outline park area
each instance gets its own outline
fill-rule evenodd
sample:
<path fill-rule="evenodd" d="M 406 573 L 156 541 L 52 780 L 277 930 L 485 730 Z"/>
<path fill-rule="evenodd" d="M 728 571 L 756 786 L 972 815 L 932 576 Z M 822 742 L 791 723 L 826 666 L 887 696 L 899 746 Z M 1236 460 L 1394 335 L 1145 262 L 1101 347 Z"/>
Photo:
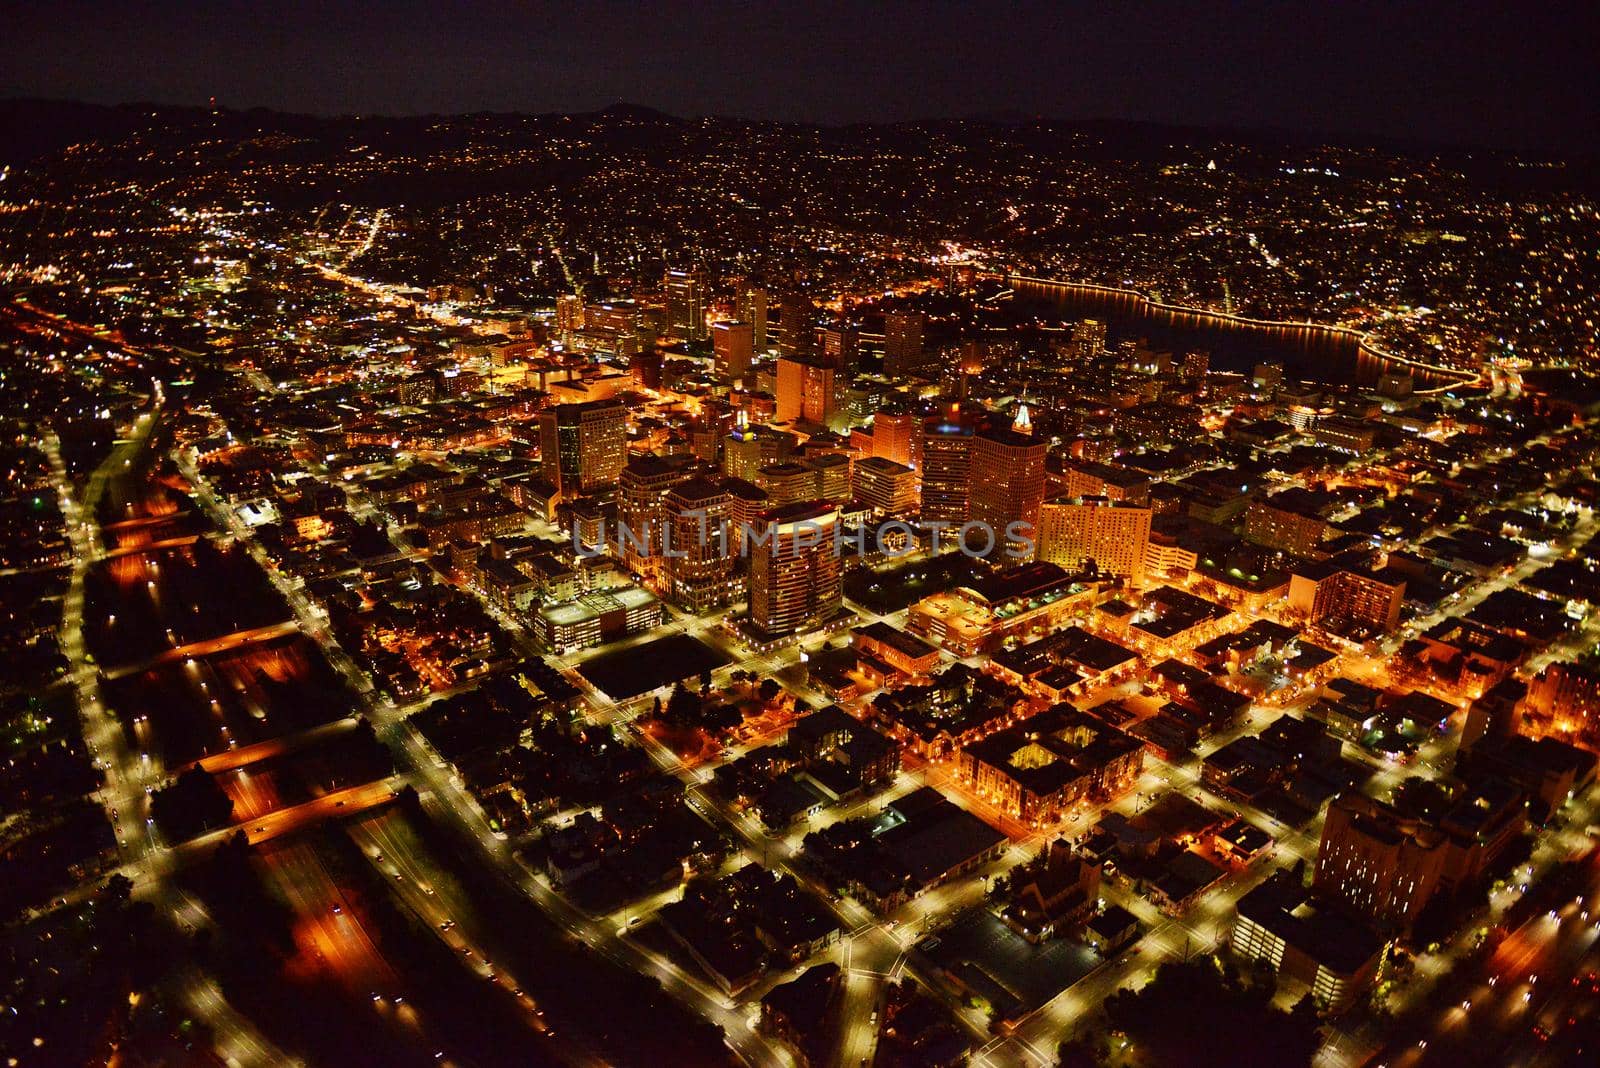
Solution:
<path fill-rule="evenodd" d="M 971 582 L 984 573 L 980 564 L 960 552 L 950 552 L 933 559 L 921 559 L 875 569 L 859 568 L 848 573 L 844 580 L 844 593 L 850 600 L 879 615 L 889 615 L 906 608 L 925 597 Z"/>

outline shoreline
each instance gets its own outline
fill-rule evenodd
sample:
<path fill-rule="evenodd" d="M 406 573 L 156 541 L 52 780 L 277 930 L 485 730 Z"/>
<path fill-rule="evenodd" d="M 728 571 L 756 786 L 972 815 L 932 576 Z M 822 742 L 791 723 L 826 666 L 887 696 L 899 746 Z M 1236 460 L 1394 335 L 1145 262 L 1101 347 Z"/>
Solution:
<path fill-rule="evenodd" d="M 1245 329 L 1281 330 L 1342 339 L 1355 343 L 1357 360 L 1365 358 L 1410 369 L 1435 379 L 1446 379 L 1450 381 L 1433 385 L 1433 389 L 1450 389 L 1482 384 L 1483 374 L 1431 364 L 1389 352 L 1373 344 L 1368 333 L 1344 325 L 1255 318 L 1239 314 L 1170 303 L 1157 300 L 1138 290 L 1098 283 L 1053 279 L 1006 272 L 997 275 L 1012 287 L 1027 286 L 1051 288 L 1134 301 L 1141 310 L 1151 310 L 1200 320 L 1200 326 L 1228 326 Z"/>

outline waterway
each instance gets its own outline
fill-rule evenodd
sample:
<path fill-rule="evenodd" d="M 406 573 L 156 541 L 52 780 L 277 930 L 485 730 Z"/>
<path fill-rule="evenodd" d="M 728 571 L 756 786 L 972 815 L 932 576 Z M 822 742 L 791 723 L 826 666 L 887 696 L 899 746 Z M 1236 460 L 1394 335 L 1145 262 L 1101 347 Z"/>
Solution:
<path fill-rule="evenodd" d="M 1159 303 L 1131 290 L 1010 275 L 1007 280 L 1020 303 L 1047 305 L 1066 320 L 1092 318 L 1106 322 L 1111 344 L 1127 339 L 1147 338 L 1152 348 L 1174 352 L 1209 351 L 1211 369 L 1249 373 L 1260 362 L 1282 362 L 1286 377 L 1332 383 L 1355 382 L 1370 384 L 1388 370 L 1412 374 L 1419 387 L 1448 385 L 1471 377 L 1463 374 L 1445 374 L 1395 360 L 1369 346 L 1359 332 L 1343 327 L 1306 323 L 1274 322 Z"/>

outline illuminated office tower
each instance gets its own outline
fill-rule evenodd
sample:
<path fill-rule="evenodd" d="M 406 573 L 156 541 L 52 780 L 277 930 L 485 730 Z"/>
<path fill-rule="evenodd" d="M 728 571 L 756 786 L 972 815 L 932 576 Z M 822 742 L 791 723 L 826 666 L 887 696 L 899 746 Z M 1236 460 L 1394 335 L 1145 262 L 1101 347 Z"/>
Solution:
<path fill-rule="evenodd" d="M 739 320 L 749 324 L 753 332 L 753 347 L 758 352 L 764 352 L 768 347 L 767 313 L 768 309 L 768 295 L 765 289 L 747 286 L 740 289 L 736 301 L 736 313 Z"/>
<path fill-rule="evenodd" d="M 587 329 L 610 331 L 620 334 L 638 335 L 641 311 L 640 306 L 632 300 L 601 301 L 585 307 L 581 318 Z"/>
<path fill-rule="evenodd" d="M 619 476 L 617 497 L 619 529 L 612 541 L 626 566 L 657 592 L 664 589 L 663 553 L 665 542 L 665 499 L 672 488 L 690 477 L 695 460 L 689 455 L 667 457 L 645 455 L 630 459 Z"/>
<path fill-rule="evenodd" d="M 1253 385 L 1257 390 L 1269 393 L 1273 392 L 1282 384 L 1284 369 L 1282 362 L 1262 362 L 1255 365 L 1252 378 Z"/>
<path fill-rule="evenodd" d="M 855 372 L 859 364 L 859 332 L 856 327 L 843 324 L 838 324 L 820 330 L 821 350 L 820 355 L 824 361 L 836 368 L 848 373 Z"/>
<path fill-rule="evenodd" d="M 763 466 L 787 459 L 794 451 L 798 442 L 797 435 L 771 427 L 749 424 L 741 411 L 736 425 L 723 441 L 723 470 L 727 475 L 752 483 L 756 481 L 758 470 Z"/>
<path fill-rule="evenodd" d="M 564 294 L 557 297 L 555 311 L 555 324 L 558 332 L 563 338 L 584 328 L 584 305 L 581 296 L 574 294 Z"/>
<path fill-rule="evenodd" d="M 555 487 L 564 500 L 617 483 L 627 458 L 624 405 L 618 399 L 556 405 L 539 412 L 541 468 L 544 479 Z"/>
<path fill-rule="evenodd" d="M 720 382 L 734 382 L 744 377 L 749 370 L 753 359 L 754 345 L 754 328 L 750 323 L 739 321 L 724 321 L 714 324 L 712 331 L 715 359 L 715 374 Z"/>
<path fill-rule="evenodd" d="M 1045 463 L 1047 444 L 1011 429 L 992 429 L 977 435 L 972 444 L 969 521 L 986 523 L 993 532 L 995 546 L 1006 544 L 1008 527 L 1014 523 L 1022 524 L 1017 534 L 1031 537 L 1038 521 L 1046 484 Z"/>
<path fill-rule="evenodd" d="M 1089 562 L 1103 575 L 1116 575 L 1137 584 L 1143 581 L 1145 556 L 1150 536 L 1151 512 L 1148 508 L 1112 501 L 1104 497 L 1081 497 L 1050 500 L 1041 505 L 1037 557 L 1075 572 Z"/>
<path fill-rule="evenodd" d="M 704 612 L 735 601 L 743 589 L 743 579 L 737 575 L 737 560 L 730 542 L 729 526 L 732 519 L 732 502 L 729 494 L 718 480 L 696 477 L 677 483 L 665 495 L 664 505 L 671 549 L 665 560 L 668 596 L 691 612 Z"/>
<path fill-rule="evenodd" d="M 910 412 L 902 411 L 880 410 L 873 417 L 872 430 L 871 455 L 892 461 L 897 464 L 909 466 L 913 463 L 915 418 Z"/>
<path fill-rule="evenodd" d="M 664 286 L 666 296 L 667 328 L 674 336 L 695 341 L 705 340 L 707 336 L 705 320 L 705 277 L 701 271 L 688 271 L 668 270 L 665 275 Z"/>
<path fill-rule="evenodd" d="M 853 478 L 854 497 L 869 508 L 877 517 L 903 519 L 913 514 L 917 504 L 916 475 L 910 467 L 881 457 L 873 456 L 856 461 Z"/>
<path fill-rule="evenodd" d="M 1072 337 L 1073 348 L 1080 359 L 1092 359 L 1101 355 L 1105 350 L 1107 337 L 1106 323 L 1093 319 L 1083 319 L 1075 325 Z"/>
<path fill-rule="evenodd" d="M 777 374 L 776 419 L 780 424 L 800 420 L 825 426 L 833 416 L 835 408 L 835 368 L 817 359 L 804 359 L 785 356 L 778 360 Z"/>
<path fill-rule="evenodd" d="M 792 461 L 786 461 L 764 465 L 758 470 L 754 481 L 766 492 L 773 505 L 780 506 L 819 499 L 818 472 L 808 464 Z"/>
<path fill-rule="evenodd" d="M 920 312 L 891 312 L 884 316 L 884 348 L 883 373 L 890 377 L 904 377 L 918 372 L 922 368 L 925 318 Z"/>
<path fill-rule="evenodd" d="M 959 412 L 951 411 L 940 417 L 925 422 L 917 439 L 917 467 L 920 480 L 920 515 L 922 519 L 961 523 L 968 519 L 972 456 L 974 437 L 973 428 L 962 420 Z"/>
<path fill-rule="evenodd" d="M 773 636 L 791 634 L 810 623 L 825 621 L 836 613 L 842 605 L 841 560 L 833 541 L 840 517 L 837 507 L 823 502 L 802 502 L 766 511 L 757 521 L 757 529 L 764 543 L 750 547 L 748 598 L 751 621 L 763 634 Z"/>
<path fill-rule="evenodd" d="M 1402 573 L 1387 567 L 1376 570 L 1332 559 L 1323 561 L 1301 561 L 1291 569 L 1288 605 L 1291 612 L 1313 623 L 1332 622 L 1336 627 L 1354 625 L 1386 633 L 1392 632 L 1398 625 L 1406 588 L 1406 579 Z"/>
<path fill-rule="evenodd" d="M 816 473 L 816 495 L 818 499 L 841 504 L 848 502 L 852 492 L 852 467 L 850 457 L 841 453 L 821 453 L 807 456 L 803 462 Z"/>
<path fill-rule="evenodd" d="M 778 325 L 780 334 L 777 347 L 782 356 L 807 356 L 815 350 L 815 307 L 809 298 L 799 294 L 789 294 L 782 298 Z"/>
<path fill-rule="evenodd" d="M 1210 355 L 1207 351 L 1192 351 L 1184 354 L 1181 369 L 1182 378 L 1191 382 L 1203 382 L 1209 372 Z"/>

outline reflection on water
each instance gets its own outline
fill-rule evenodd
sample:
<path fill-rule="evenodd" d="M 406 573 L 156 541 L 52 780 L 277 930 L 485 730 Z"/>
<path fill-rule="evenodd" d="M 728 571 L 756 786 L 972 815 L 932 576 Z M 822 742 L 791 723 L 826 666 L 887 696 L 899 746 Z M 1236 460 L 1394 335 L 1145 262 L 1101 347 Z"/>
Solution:
<path fill-rule="evenodd" d="M 1418 385 L 1443 385 L 1470 377 L 1435 372 L 1386 357 L 1367 346 L 1358 332 L 1343 327 L 1261 320 L 1158 303 L 1134 291 L 1100 286 L 1012 276 L 1007 279 L 1020 302 L 1045 304 L 1065 319 L 1095 318 L 1106 322 L 1114 338 L 1147 338 L 1153 348 L 1177 351 L 1209 350 L 1212 369 L 1248 372 L 1259 362 L 1281 362 L 1289 376 L 1328 382 L 1374 382 L 1383 373 L 1392 369 L 1415 375 Z"/>

